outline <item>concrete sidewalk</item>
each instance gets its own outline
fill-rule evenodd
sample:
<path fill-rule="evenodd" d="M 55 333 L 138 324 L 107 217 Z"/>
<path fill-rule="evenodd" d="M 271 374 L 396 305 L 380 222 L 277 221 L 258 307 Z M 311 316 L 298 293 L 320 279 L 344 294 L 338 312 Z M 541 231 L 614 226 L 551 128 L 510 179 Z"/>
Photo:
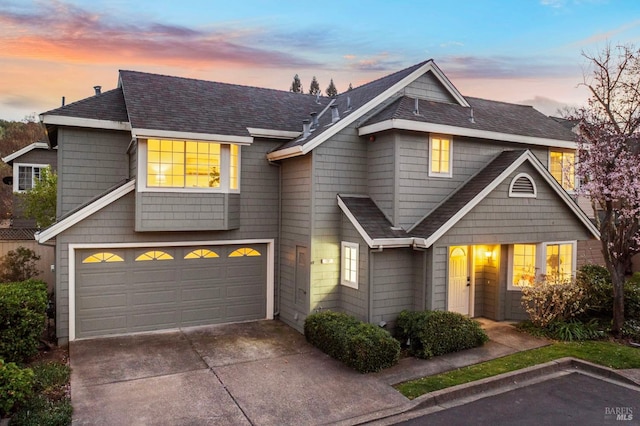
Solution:
<path fill-rule="evenodd" d="M 396 366 L 376 374 L 359 374 L 321 352 L 307 343 L 302 335 L 279 321 L 266 321 L 194 328 L 176 331 L 70 342 L 72 404 L 74 408 L 73 424 L 78 425 L 166 425 L 206 424 L 227 425 L 274 425 L 357 424 L 393 415 L 415 408 L 416 403 L 405 398 L 390 385 L 407 380 L 426 376 L 499 357 L 522 350 L 543 346 L 550 342 L 520 333 L 510 324 L 481 320 L 491 340 L 482 347 L 443 356 L 428 360 L 404 359 Z"/>

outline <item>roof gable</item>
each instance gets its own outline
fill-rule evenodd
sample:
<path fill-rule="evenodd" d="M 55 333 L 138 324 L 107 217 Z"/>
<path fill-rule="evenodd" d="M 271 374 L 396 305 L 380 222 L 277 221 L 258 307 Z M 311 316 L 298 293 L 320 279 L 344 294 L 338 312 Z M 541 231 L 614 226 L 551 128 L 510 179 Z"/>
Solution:
<path fill-rule="evenodd" d="M 2 161 L 10 165 L 14 162 L 13 161 L 26 154 L 36 149 L 41 149 L 48 150 L 49 148 L 48 144 L 42 141 L 38 141 L 24 147 L 2 158 Z"/>

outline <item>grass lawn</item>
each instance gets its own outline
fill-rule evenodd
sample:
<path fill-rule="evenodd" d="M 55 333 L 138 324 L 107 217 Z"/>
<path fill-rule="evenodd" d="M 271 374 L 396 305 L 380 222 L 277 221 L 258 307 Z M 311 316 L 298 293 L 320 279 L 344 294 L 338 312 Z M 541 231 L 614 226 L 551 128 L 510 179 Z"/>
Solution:
<path fill-rule="evenodd" d="M 583 342 L 556 342 L 549 346 L 521 352 L 478 364 L 469 366 L 459 369 L 398 384 L 394 387 L 408 398 L 413 399 L 424 394 L 449 387 L 474 381 L 565 357 L 574 357 L 611 368 L 617 369 L 640 368 L 640 350 L 608 341 L 585 341 Z"/>

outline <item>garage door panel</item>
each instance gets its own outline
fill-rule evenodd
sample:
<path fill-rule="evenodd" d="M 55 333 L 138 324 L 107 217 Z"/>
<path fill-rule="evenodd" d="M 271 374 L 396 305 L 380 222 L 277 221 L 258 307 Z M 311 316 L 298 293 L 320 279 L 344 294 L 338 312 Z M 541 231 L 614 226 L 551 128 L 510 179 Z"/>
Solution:
<path fill-rule="evenodd" d="M 125 333 L 266 318 L 266 245 L 246 246 L 234 246 L 199 247 L 197 255 L 211 255 L 205 249 L 216 252 L 219 257 L 197 257 L 192 254 L 189 259 L 184 259 L 185 255 L 195 252 L 193 247 L 158 249 L 172 254 L 175 259 L 135 261 L 138 255 L 147 251 L 141 248 L 121 250 L 118 254 L 123 260 L 116 263 L 104 263 L 96 262 L 83 264 L 81 260 L 93 255 L 100 250 L 77 250 L 76 258 L 76 337 L 86 337 Z M 251 250 L 257 250 L 262 256 L 250 256 Z M 237 248 L 247 255 L 237 256 Z M 228 257 L 233 252 L 237 257 Z M 101 259 L 99 252 L 96 258 Z"/>

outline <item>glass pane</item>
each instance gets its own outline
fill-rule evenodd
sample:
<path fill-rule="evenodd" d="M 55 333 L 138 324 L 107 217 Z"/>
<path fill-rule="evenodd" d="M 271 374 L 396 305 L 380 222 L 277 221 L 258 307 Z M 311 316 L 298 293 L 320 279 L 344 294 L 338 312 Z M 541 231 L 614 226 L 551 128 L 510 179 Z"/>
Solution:
<path fill-rule="evenodd" d="M 531 244 L 515 244 L 513 250 L 513 279 L 512 284 L 515 286 L 529 286 L 533 284 L 535 280 L 536 271 L 535 268 L 535 252 L 536 246 Z"/>

